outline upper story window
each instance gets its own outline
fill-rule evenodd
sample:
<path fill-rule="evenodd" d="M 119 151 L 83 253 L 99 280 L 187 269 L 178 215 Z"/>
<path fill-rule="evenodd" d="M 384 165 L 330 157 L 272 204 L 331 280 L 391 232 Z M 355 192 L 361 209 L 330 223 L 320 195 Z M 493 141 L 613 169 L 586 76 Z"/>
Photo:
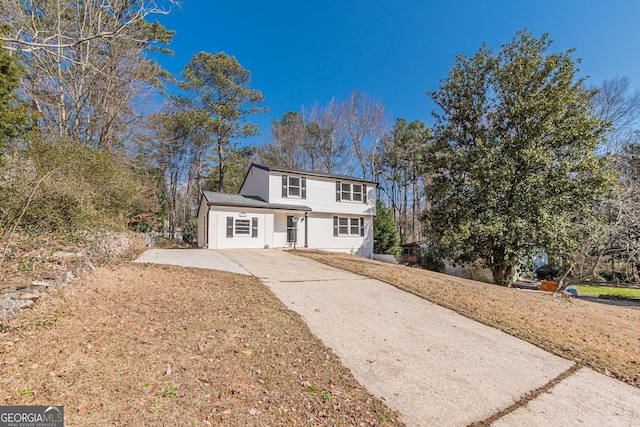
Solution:
<path fill-rule="evenodd" d="M 365 184 L 347 183 L 338 181 L 336 184 L 336 201 L 348 201 L 360 203 L 367 203 L 366 186 Z"/>
<path fill-rule="evenodd" d="M 297 198 L 306 199 L 306 178 L 304 177 L 282 175 L 282 197 L 286 198 L 290 197 L 293 198 Z"/>

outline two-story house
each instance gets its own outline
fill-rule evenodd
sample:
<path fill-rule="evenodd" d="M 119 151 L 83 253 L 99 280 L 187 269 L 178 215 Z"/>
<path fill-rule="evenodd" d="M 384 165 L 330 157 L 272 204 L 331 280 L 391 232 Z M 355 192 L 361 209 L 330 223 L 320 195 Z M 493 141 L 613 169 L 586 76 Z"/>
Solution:
<path fill-rule="evenodd" d="M 205 191 L 201 197 L 198 213 L 198 247 L 215 249 L 238 248 L 279 248 L 296 246 L 351 253 L 366 257 L 373 257 L 373 217 L 375 213 L 375 204 L 377 183 L 352 177 L 266 166 L 253 163 L 250 167 L 238 194 L 225 194 Z"/>

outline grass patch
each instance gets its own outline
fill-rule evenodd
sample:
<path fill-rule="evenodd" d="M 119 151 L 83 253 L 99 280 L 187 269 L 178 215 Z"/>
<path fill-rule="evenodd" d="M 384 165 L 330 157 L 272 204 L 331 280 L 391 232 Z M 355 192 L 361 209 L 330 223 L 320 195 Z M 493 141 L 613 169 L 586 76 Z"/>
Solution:
<path fill-rule="evenodd" d="M 640 299 L 640 289 L 604 286 L 582 285 L 574 285 L 580 296 L 599 297 L 605 297 L 623 299 Z"/>
<path fill-rule="evenodd" d="M 399 415 L 365 390 L 332 352 L 315 337 L 296 313 L 289 311 L 257 278 L 224 272 L 129 263 L 111 268 L 99 268 L 81 281 L 72 283 L 53 291 L 17 319 L 10 319 L 6 331 L 0 335 L 0 405 L 64 404 L 67 424 L 77 426 L 112 425 L 228 425 L 235 426 L 379 425 L 400 426 Z"/>
<path fill-rule="evenodd" d="M 298 250 L 297 254 L 367 277 L 383 281 L 475 320 L 527 341 L 550 352 L 631 384 L 640 388 L 640 339 L 637 334 L 640 329 L 640 309 L 601 304 L 571 298 L 557 297 L 544 293 L 535 293 L 468 280 L 420 269 L 389 264 L 349 255 L 310 250 Z"/>

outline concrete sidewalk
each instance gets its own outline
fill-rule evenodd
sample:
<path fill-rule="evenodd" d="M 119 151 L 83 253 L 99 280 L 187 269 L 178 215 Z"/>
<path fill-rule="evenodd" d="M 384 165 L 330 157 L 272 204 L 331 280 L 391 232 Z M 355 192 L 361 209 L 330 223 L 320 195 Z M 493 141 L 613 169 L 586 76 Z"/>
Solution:
<path fill-rule="evenodd" d="M 314 333 L 339 356 L 358 381 L 401 413 L 409 426 L 463 426 L 489 417 L 508 407 L 528 393 L 543 386 L 573 367 L 573 363 L 550 354 L 530 344 L 462 316 L 384 283 L 366 278 L 277 250 L 221 250 L 220 252 L 263 280 L 288 307 L 301 315 Z M 587 369 L 580 369 L 540 396 L 496 422 L 496 426 L 596 426 L 636 426 L 640 419 L 640 390 Z"/>

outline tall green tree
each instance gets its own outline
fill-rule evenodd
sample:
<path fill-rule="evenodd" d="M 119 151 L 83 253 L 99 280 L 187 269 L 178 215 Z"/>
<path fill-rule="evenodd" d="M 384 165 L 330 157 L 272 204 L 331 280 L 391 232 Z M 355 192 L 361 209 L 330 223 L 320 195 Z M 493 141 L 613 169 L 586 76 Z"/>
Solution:
<path fill-rule="evenodd" d="M 458 55 L 455 65 L 438 90 L 429 94 L 441 111 L 436 114 L 435 143 L 430 161 L 433 177 L 426 190 L 434 199 L 426 217 L 426 229 L 441 257 L 460 263 L 481 259 L 492 269 L 495 283 L 505 283 L 511 279 L 514 267 L 536 247 L 559 253 L 576 243 L 572 228 L 575 220 L 591 217 L 594 207 L 605 195 L 611 182 L 605 158 L 596 156 L 595 151 L 607 128 L 606 123 L 590 114 L 591 93 L 583 88 L 583 79 L 576 78 L 576 65 L 571 51 L 549 53 L 552 43 L 547 33 L 537 38 L 527 31 L 519 31 L 512 41 L 502 46 L 497 54 L 485 45 L 473 56 Z"/>
<path fill-rule="evenodd" d="M 424 183 L 428 176 L 425 167 L 426 153 L 432 139 L 432 130 L 426 126 L 424 122 L 417 120 L 409 122 L 399 117 L 394 124 L 390 137 L 386 139 L 383 145 L 381 164 L 385 167 L 385 171 L 382 175 L 382 188 L 386 191 L 394 217 L 398 225 L 402 243 L 422 239 L 420 221 L 423 211 L 428 205 L 428 200 L 424 200 Z"/>
<path fill-rule="evenodd" d="M 16 90 L 19 86 L 20 82 L 20 67 L 15 59 L 0 49 L 0 166 L 2 162 L 4 147 L 8 141 L 26 130 L 30 120 L 29 110 L 27 105 L 17 99 Z"/>
<path fill-rule="evenodd" d="M 195 55 L 182 73 L 183 80 L 180 88 L 190 93 L 186 101 L 190 106 L 207 112 L 212 117 L 212 126 L 217 152 L 218 180 L 218 191 L 223 192 L 225 188 L 225 169 L 226 151 L 232 148 L 234 140 L 259 134 L 258 124 L 246 120 L 248 115 L 264 112 L 267 108 L 258 106 L 265 98 L 259 90 L 251 89 L 251 73 L 240 64 L 235 57 L 230 56 L 223 52 L 213 54 L 206 52 L 201 52 Z"/>
<path fill-rule="evenodd" d="M 399 243 L 400 239 L 392 212 L 387 206 L 385 206 L 381 199 L 376 199 L 376 214 L 374 217 L 374 252 L 378 254 L 391 254 L 395 256 L 399 255 Z"/>

